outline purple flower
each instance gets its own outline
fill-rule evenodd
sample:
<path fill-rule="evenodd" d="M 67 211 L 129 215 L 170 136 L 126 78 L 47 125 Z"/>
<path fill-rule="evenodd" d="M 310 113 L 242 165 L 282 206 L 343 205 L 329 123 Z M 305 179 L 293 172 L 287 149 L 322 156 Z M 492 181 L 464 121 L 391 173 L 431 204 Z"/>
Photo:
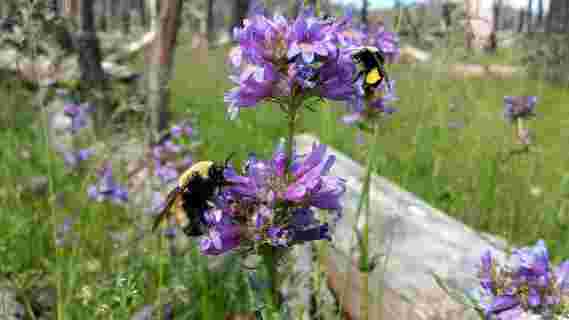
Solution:
<path fill-rule="evenodd" d="M 328 224 L 322 224 L 316 219 L 312 208 L 318 208 L 337 213 L 343 209 L 339 199 L 345 191 L 345 180 L 329 175 L 329 171 L 334 162 L 334 156 L 325 156 L 327 146 L 315 144 L 309 154 L 301 156 L 295 154 L 287 174 L 284 173 L 287 160 L 282 142 L 276 149 L 270 161 L 260 160 L 252 154 L 248 159 L 244 175 L 240 175 L 232 168 L 226 169 L 225 178 L 233 184 L 226 189 L 235 205 L 233 217 L 251 216 L 243 219 L 247 225 L 247 230 L 255 230 L 251 240 L 275 246 L 289 246 L 296 243 L 326 239 L 331 240 Z"/>
<path fill-rule="evenodd" d="M 240 228 L 238 225 L 230 224 L 219 224 L 209 230 L 209 234 L 203 238 L 200 242 L 200 250 L 202 254 L 209 255 L 217 255 L 222 254 L 228 251 L 237 247 L 240 243 Z"/>
<path fill-rule="evenodd" d="M 302 10 L 302 12 L 293 23 L 287 37 L 288 43 L 287 59 L 291 59 L 300 56 L 304 62 L 308 64 L 313 63 L 317 56 L 326 57 L 336 52 L 337 48 L 333 42 L 330 31 L 330 24 L 314 16 L 313 10 Z"/>
<path fill-rule="evenodd" d="M 537 102 L 537 96 L 504 96 L 504 118 L 510 122 L 514 122 L 518 119 L 527 119 L 535 116 L 534 110 Z"/>
<path fill-rule="evenodd" d="M 224 97 L 224 101 L 229 104 L 228 109 L 228 113 L 232 119 L 236 117 L 241 107 L 251 107 L 264 100 L 271 97 L 276 89 L 275 90 L 275 85 L 279 78 L 279 77 L 273 65 L 267 64 L 263 66 L 250 67 L 238 77 L 233 78 L 234 82 L 239 85 L 226 93 Z"/>
<path fill-rule="evenodd" d="M 556 283 L 557 287 L 560 289 L 563 294 L 569 294 L 569 260 L 567 260 L 563 262 L 555 269 Z"/>
<path fill-rule="evenodd" d="M 493 292 L 495 288 L 494 287 L 494 274 L 493 276 L 494 268 L 494 262 L 490 251 L 488 249 L 481 257 L 481 263 L 479 275 L 480 283 L 482 287 L 489 292 Z"/>
<path fill-rule="evenodd" d="M 359 92 L 358 96 L 352 100 L 349 104 L 350 113 L 342 117 L 342 121 L 347 124 L 352 124 L 364 121 L 370 121 L 382 116 L 389 115 L 397 111 L 398 110 L 390 106 L 391 102 L 398 100 L 398 97 L 394 95 L 395 85 L 395 81 L 391 80 L 389 86 L 384 82 L 377 87 L 369 96 L 364 96 L 363 91 Z"/>
<path fill-rule="evenodd" d="M 56 247 L 63 247 L 65 244 L 72 227 L 73 223 L 73 219 L 70 216 L 65 218 L 63 223 L 57 226 L 55 243 Z"/>
<path fill-rule="evenodd" d="M 178 178 L 178 172 L 173 163 L 169 162 L 163 165 L 159 161 L 155 161 L 155 175 L 160 179 L 162 183 L 166 184 Z"/>
<path fill-rule="evenodd" d="M 268 228 L 267 232 L 267 236 L 273 246 L 280 247 L 287 247 L 291 239 L 290 238 L 290 234 L 289 230 L 279 227 L 273 226 Z"/>
<path fill-rule="evenodd" d="M 128 200 L 128 193 L 126 189 L 115 182 L 112 175 L 112 171 L 111 166 L 107 164 L 98 172 L 98 180 L 96 184 L 89 186 L 87 192 L 89 197 L 93 200 L 98 202 L 102 202 L 106 200 L 109 200 L 117 204 L 125 204 Z"/>
<path fill-rule="evenodd" d="M 386 59 L 386 62 L 391 63 L 395 62 L 399 55 L 400 51 L 399 42 L 399 38 L 397 34 L 393 32 L 386 31 L 384 25 L 380 25 L 378 28 L 372 29 L 368 36 L 370 44 L 380 49 L 383 53 Z"/>
<path fill-rule="evenodd" d="M 87 126 L 88 116 L 94 109 L 88 104 L 68 104 L 64 106 L 64 114 L 71 119 L 71 124 L 68 130 L 73 134 L 77 133 L 81 129 Z"/>
<path fill-rule="evenodd" d="M 84 148 L 86 149 L 81 149 L 76 152 L 71 152 L 67 151 L 63 153 L 63 157 L 65 165 L 70 168 L 76 168 L 79 163 L 86 160 L 91 157 L 94 153 L 94 149 L 92 148 Z"/>
<path fill-rule="evenodd" d="M 549 261 L 549 257 L 547 249 L 543 240 L 539 240 L 534 247 L 526 247 L 514 250 L 512 254 L 510 263 L 516 271 L 517 270 L 520 275 L 530 277 L 546 276 L 550 270 Z"/>

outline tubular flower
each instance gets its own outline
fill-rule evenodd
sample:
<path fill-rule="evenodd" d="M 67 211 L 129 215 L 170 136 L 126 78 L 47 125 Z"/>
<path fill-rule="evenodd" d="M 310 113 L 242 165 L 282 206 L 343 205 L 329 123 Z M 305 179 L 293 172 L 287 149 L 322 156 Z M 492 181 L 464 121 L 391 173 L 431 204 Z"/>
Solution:
<path fill-rule="evenodd" d="M 113 177 L 112 173 L 112 169 L 109 164 L 105 164 L 99 171 L 97 175 L 98 179 L 97 183 L 89 186 L 87 191 L 89 198 L 98 202 L 102 202 L 108 200 L 118 204 L 125 204 L 128 200 L 128 191 L 123 187 L 116 183 Z"/>
<path fill-rule="evenodd" d="M 349 42 L 342 33 L 349 27 L 349 19 L 334 21 L 316 16 L 311 8 L 304 8 L 296 19 L 288 19 L 280 15 L 269 18 L 263 15 L 261 10 L 254 10 L 251 16 L 243 21 L 243 27 L 234 29 L 234 37 L 238 45 L 230 50 L 228 60 L 233 70 L 230 79 L 237 85 L 226 93 L 224 99 L 228 107 L 229 118 L 234 119 L 241 108 L 252 107 L 267 101 L 283 104 L 287 101 L 303 101 L 312 97 L 324 98 L 347 102 L 351 100 L 356 93 L 354 79 L 356 70 L 351 59 L 347 59 L 345 51 Z"/>
<path fill-rule="evenodd" d="M 499 319 L 519 319 L 523 313 L 528 312 L 539 314 L 563 312 L 569 306 L 563 305 L 569 303 L 569 293 L 567 289 L 567 276 L 569 272 L 569 261 L 565 261 L 555 268 L 551 268 L 548 252 L 543 240 L 539 240 L 534 246 L 517 249 L 513 251 L 506 265 L 500 266 L 489 251 L 484 252 L 481 258 L 481 263 L 478 275 L 480 282 L 480 287 L 473 296 L 488 319 L 494 318 Z"/>
<path fill-rule="evenodd" d="M 334 214 L 340 213 L 342 209 L 340 198 L 345 191 L 345 180 L 328 174 L 334 162 L 334 156 L 326 156 L 326 145 L 314 145 L 311 152 L 303 156 L 294 154 L 289 170 L 285 170 L 288 160 L 285 154 L 284 145 L 280 143 L 270 159 L 262 160 L 251 154 L 244 167 L 243 173 L 239 173 L 231 167 L 226 169 L 224 175 L 230 186 L 224 188 L 216 200 L 216 208 L 206 218 L 210 232 L 202 242 L 202 254 L 219 254 L 232 249 L 262 246 L 289 247 L 295 244 L 323 239 L 331 240 L 330 226 L 316 217 L 314 209 L 326 210 Z"/>

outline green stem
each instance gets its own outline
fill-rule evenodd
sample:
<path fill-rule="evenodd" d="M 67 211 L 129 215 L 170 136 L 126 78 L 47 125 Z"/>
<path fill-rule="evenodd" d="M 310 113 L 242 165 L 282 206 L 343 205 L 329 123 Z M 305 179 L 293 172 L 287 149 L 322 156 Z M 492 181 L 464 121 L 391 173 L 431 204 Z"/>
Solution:
<path fill-rule="evenodd" d="M 288 172 L 293 160 L 294 138 L 294 132 L 296 128 L 296 115 L 297 111 L 295 106 L 291 106 L 288 116 L 288 137 L 286 143 L 287 148 L 286 149 L 286 158 L 287 163 L 285 171 L 287 174 Z"/>
<path fill-rule="evenodd" d="M 360 259 L 359 264 L 361 284 L 361 300 L 360 309 L 361 319 L 365 320 L 369 319 L 369 283 L 370 263 L 369 240 L 370 203 L 371 179 L 373 173 L 375 160 L 377 158 L 379 134 L 379 124 L 377 120 L 373 124 L 373 138 L 371 141 L 371 149 L 368 158 L 364 188 L 362 192 L 362 197 L 358 211 L 358 217 L 359 219 L 361 209 L 365 204 L 365 213 L 362 234 L 362 238 L 360 246 Z"/>
<path fill-rule="evenodd" d="M 269 284 L 269 289 L 266 294 L 266 298 L 269 303 L 267 310 L 269 314 L 267 315 L 266 319 L 274 319 L 274 315 L 275 313 L 279 314 L 281 310 L 282 300 L 280 296 L 280 290 L 281 278 L 278 271 L 278 264 L 277 266 L 279 252 L 277 248 L 270 247 L 262 254 L 262 261 L 268 276 Z"/>

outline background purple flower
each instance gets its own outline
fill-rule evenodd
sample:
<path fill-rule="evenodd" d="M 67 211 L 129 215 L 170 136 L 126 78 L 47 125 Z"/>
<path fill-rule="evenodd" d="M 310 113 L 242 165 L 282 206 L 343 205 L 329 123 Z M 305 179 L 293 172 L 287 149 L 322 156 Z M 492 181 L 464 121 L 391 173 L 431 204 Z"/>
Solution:
<path fill-rule="evenodd" d="M 106 201 L 108 200 L 117 204 L 125 204 L 128 200 L 128 192 L 126 188 L 116 183 L 112 175 L 112 169 L 110 165 L 106 164 L 99 171 L 97 175 L 98 179 L 96 183 L 89 186 L 87 191 L 89 198 L 95 201 L 100 202 Z"/>
<path fill-rule="evenodd" d="M 510 122 L 514 122 L 518 119 L 527 119 L 535 116 L 534 112 L 537 101 L 537 96 L 504 96 L 504 118 Z"/>

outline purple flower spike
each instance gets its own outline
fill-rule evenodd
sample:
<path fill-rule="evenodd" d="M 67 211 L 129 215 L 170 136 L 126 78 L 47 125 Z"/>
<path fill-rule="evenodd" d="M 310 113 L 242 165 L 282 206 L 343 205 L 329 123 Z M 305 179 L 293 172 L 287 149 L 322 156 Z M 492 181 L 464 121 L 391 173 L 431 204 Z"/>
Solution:
<path fill-rule="evenodd" d="M 87 192 L 89 197 L 93 200 L 98 202 L 102 202 L 106 200 L 109 200 L 117 204 L 125 204 L 128 200 L 128 194 L 127 190 L 123 187 L 115 183 L 112 174 L 112 170 L 109 165 L 105 165 L 98 173 L 99 179 L 96 184 L 89 186 Z"/>
<path fill-rule="evenodd" d="M 209 255 L 219 255 L 224 253 L 232 249 L 237 247 L 240 243 L 240 229 L 238 225 L 228 224 L 217 225 L 210 230 L 209 234 L 201 240 L 200 245 L 200 250 L 202 254 Z"/>
<path fill-rule="evenodd" d="M 514 122 L 518 119 L 527 119 L 535 116 L 536 114 L 534 112 L 537 101 L 537 96 L 505 96 L 504 99 L 504 118 L 510 122 Z"/>
<path fill-rule="evenodd" d="M 293 239 L 294 242 L 303 242 L 321 240 L 325 239 L 331 241 L 331 237 L 329 227 L 327 223 L 326 223 L 317 227 L 311 228 L 304 230 L 295 230 L 293 234 L 294 234 Z"/>
<path fill-rule="evenodd" d="M 92 108 L 87 104 L 83 104 L 79 105 L 75 104 L 68 104 L 64 106 L 64 114 L 71 119 L 71 124 L 68 129 L 72 134 L 76 134 L 79 130 L 87 126 L 88 116 L 92 112 Z"/>

